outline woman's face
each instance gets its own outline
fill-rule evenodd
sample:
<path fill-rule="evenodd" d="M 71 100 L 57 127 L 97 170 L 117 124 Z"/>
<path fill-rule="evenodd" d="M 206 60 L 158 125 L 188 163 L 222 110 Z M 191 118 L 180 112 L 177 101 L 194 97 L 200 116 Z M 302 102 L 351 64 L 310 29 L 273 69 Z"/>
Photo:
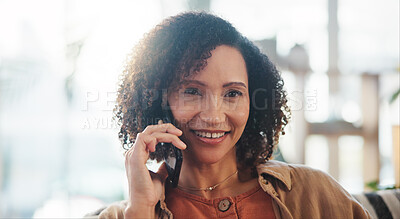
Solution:
<path fill-rule="evenodd" d="M 168 101 L 177 126 L 183 131 L 182 139 L 189 147 L 183 152 L 186 159 L 209 164 L 217 162 L 229 155 L 235 156 L 234 146 L 241 136 L 243 132 L 249 116 L 249 110 L 250 104 L 248 88 L 248 80 L 245 62 L 241 54 L 237 49 L 223 45 L 212 51 L 212 55 L 207 61 L 207 66 L 201 71 L 185 79 L 178 89 L 171 89 L 168 95 Z"/>

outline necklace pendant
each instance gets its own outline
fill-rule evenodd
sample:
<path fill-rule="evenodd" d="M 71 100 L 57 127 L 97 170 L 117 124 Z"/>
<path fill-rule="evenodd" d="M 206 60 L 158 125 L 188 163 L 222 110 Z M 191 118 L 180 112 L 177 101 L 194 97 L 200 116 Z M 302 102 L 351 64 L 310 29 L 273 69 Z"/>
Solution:
<path fill-rule="evenodd" d="M 202 188 L 188 187 L 184 187 L 179 185 L 179 184 L 177 185 L 179 189 L 180 188 L 185 190 L 198 191 L 203 191 L 207 192 L 208 191 L 212 191 L 218 187 L 220 185 L 228 180 L 236 174 L 238 173 L 238 169 L 236 172 L 226 178 L 221 182 L 209 187 Z"/>

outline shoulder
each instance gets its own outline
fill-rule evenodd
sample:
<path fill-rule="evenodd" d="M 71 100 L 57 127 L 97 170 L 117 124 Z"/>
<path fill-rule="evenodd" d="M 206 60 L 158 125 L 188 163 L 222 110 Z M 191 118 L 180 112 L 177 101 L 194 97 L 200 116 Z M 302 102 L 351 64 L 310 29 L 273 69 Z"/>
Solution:
<path fill-rule="evenodd" d="M 367 217 L 368 213 L 335 179 L 325 172 L 302 165 L 296 164 L 289 164 L 276 161 L 269 161 L 258 168 L 259 174 L 274 182 L 276 191 L 279 195 L 281 200 L 287 208 L 291 210 L 294 215 L 309 216 L 314 215 L 318 215 L 329 218 L 337 217 L 339 218 L 344 216 L 349 217 L 354 216 L 360 218 Z"/>
<path fill-rule="evenodd" d="M 294 192 L 305 192 L 310 195 L 314 193 L 318 194 L 325 193 L 331 191 L 339 191 L 350 198 L 351 196 L 335 179 L 328 174 L 320 170 L 315 169 L 304 165 L 296 164 L 289 164 L 277 161 L 268 161 L 268 162 L 257 167 L 259 174 L 271 178 L 276 178 L 273 180 L 282 182 L 286 186 L 289 191 Z"/>
<path fill-rule="evenodd" d="M 330 175 L 324 172 L 304 165 L 296 164 L 290 164 L 278 161 L 271 160 L 266 162 L 265 164 L 260 164 L 257 168 L 258 174 L 264 176 L 262 177 L 274 178 L 278 181 L 282 182 L 286 186 L 288 190 L 292 190 L 292 187 L 304 187 L 308 185 L 311 185 L 317 182 L 318 185 L 324 185 L 324 187 L 329 186 L 335 186 L 340 185 Z"/>
<path fill-rule="evenodd" d="M 304 165 L 296 164 L 289 164 L 288 166 L 290 169 L 292 185 L 295 187 L 299 185 L 303 186 L 301 187 L 307 186 L 311 186 L 315 188 L 313 189 L 317 188 L 314 186 L 326 188 L 329 187 L 341 187 L 339 183 L 331 176 L 327 173 L 320 170 L 309 167 Z"/>
<path fill-rule="evenodd" d="M 314 199 L 331 200 L 343 201 L 344 200 L 352 200 L 353 198 L 334 178 L 327 173 L 304 165 L 290 164 L 289 167 L 291 171 L 291 179 L 292 187 L 294 190 L 293 192 L 297 191 L 307 195 Z"/>

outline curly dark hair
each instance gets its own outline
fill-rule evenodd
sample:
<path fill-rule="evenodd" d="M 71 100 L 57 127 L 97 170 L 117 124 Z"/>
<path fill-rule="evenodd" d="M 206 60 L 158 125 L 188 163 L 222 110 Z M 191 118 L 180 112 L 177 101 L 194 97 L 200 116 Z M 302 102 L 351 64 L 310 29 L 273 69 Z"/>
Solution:
<path fill-rule="evenodd" d="M 135 48 L 127 60 L 118 91 L 117 103 L 114 109 L 114 117 L 120 127 L 119 136 L 124 149 L 130 148 L 134 142 L 137 134 L 143 131 L 146 126 L 157 123 L 158 119 L 163 118 L 168 110 L 163 93 L 167 89 L 176 85 L 185 78 L 202 70 L 207 64 L 207 60 L 211 55 L 211 51 L 220 45 L 226 45 L 238 49 L 244 58 L 247 69 L 249 85 L 250 107 L 249 117 L 244 131 L 236 146 L 237 163 L 240 168 L 252 168 L 261 163 L 265 163 L 272 155 L 274 146 L 278 143 L 280 134 L 284 132 L 284 128 L 290 117 L 290 110 L 287 105 L 286 93 L 283 89 L 284 82 L 273 63 L 253 43 L 243 36 L 228 22 L 216 16 L 203 12 L 186 12 L 166 19 L 145 35 Z M 158 146 L 156 151 L 150 154 L 150 158 L 159 161 L 171 155 L 171 146 Z"/>

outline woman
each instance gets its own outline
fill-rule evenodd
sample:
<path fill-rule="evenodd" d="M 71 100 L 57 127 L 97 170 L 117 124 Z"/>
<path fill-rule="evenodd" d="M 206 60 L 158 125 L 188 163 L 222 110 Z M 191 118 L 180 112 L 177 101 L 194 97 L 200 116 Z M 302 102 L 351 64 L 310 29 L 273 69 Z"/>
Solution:
<path fill-rule="evenodd" d="M 369 214 L 332 178 L 321 172 L 303 166 L 287 164 L 269 160 L 290 115 L 281 76 L 269 59 L 253 44 L 239 33 L 231 24 L 211 14 L 188 12 L 166 19 L 147 34 L 134 50 L 124 72 L 118 95 L 115 113 L 121 127 L 119 135 L 124 147 L 127 148 L 125 165 L 129 184 L 129 200 L 108 207 L 100 213 L 100 218 L 213 218 L 217 217 L 268 218 L 368 218 Z M 182 149 L 183 161 L 177 188 L 175 188 L 166 180 L 167 176 L 166 166 L 162 165 L 157 173 L 148 172 L 145 164 L 148 158 L 162 160 L 171 155 L 171 147 Z M 172 123 L 165 123 L 165 117 L 170 117 Z"/>

